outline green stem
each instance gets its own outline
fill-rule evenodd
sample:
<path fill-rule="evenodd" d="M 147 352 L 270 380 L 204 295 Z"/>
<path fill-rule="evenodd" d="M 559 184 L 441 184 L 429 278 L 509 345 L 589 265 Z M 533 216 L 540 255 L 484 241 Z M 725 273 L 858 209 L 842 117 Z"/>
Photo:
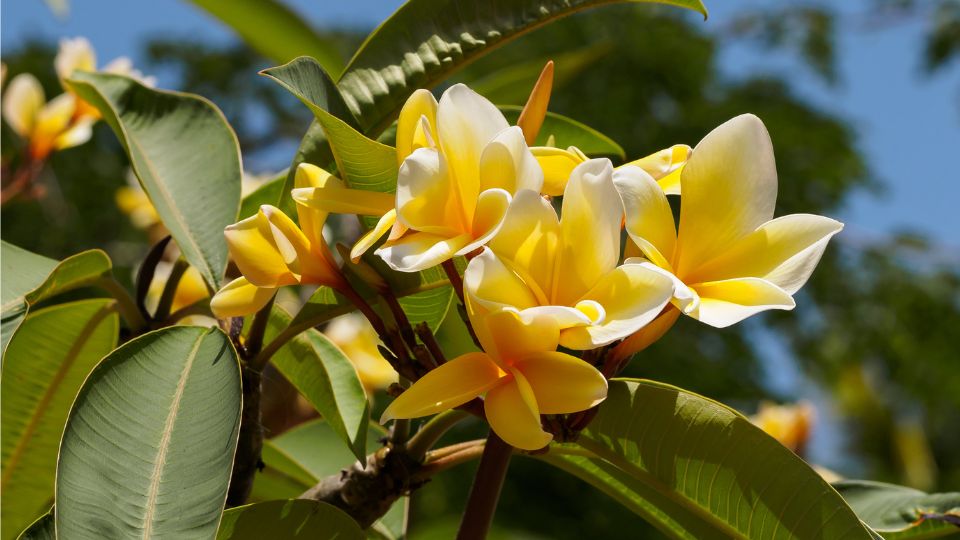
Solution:
<path fill-rule="evenodd" d="M 435 416 L 423 425 L 420 429 L 409 441 L 407 445 L 408 451 L 414 459 L 422 460 L 426 454 L 439 440 L 448 430 L 461 421 L 469 416 L 466 412 L 453 409 L 441 413 Z"/>
<path fill-rule="evenodd" d="M 163 290 L 159 302 L 155 311 L 153 319 L 157 321 L 164 321 L 169 315 L 180 280 L 190 265 L 185 260 L 180 258 L 174 263 Z"/>
<path fill-rule="evenodd" d="M 138 334 L 146 328 L 146 322 L 136 304 L 131 296 L 124 287 L 120 285 L 112 275 L 107 275 L 100 278 L 96 284 L 107 292 L 117 300 L 119 312 L 122 315 L 133 334 Z"/>
<path fill-rule="evenodd" d="M 501 439 L 491 430 L 484 448 L 481 459 L 457 536 L 457 540 L 484 540 L 490 528 L 513 451 L 513 448 Z"/>

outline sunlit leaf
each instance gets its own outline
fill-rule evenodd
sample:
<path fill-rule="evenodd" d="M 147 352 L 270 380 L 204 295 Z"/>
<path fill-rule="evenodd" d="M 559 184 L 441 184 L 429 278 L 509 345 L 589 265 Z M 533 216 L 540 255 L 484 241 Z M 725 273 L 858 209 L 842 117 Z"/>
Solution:
<path fill-rule="evenodd" d="M 218 329 L 180 326 L 167 328 L 135 338 L 106 357 L 87 379 L 71 411 L 62 440 L 56 479 L 56 525 L 59 537 L 80 539 L 129 537 L 148 538 L 213 537 L 225 502 L 239 428 L 241 401 L 240 371 L 237 356 L 226 335 Z"/>
<path fill-rule="evenodd" d="M 491 1 L 469 0 L 411 0 L 402 5 L 393 15 L 372 32 L 351 60 L 338 83 L 345 100 L 365 133 L 375 135 L 393 121 L 409 95 L 417 88 L 432 88 L 464 65 L 500 46 L 529 32 L 568 15 L 593 7 L 613 3 L 609 0 L 572 0 L 564 2 L 549 2 L 541 0 L 497 0 Z M 700 0 L 664 0 L 659 2 L 692 9 L 706 15 L 706 10 Z"/>
<path fill-rule="evenodd" d="M 370 414 L 368 402 L 355 368 L 347 356 L 323 334 L 313 328 L 304 332 L 289 342 L 274 355 L 271 362 L 317 410 L 351 450 L 358 460 L 365 460 L 367 428 Z M 279 307 L 275 307 L 270 319 L 265 339 L 269 340 L 290 323 L 291 317 Z"/>
<path fill-rule="evenodd" d="M 832 485 L 864 522 L 886 539 L 899 540 L 936 538 L 949 535 L 960 535 L 960 492 L 930 494 L 908 487 L 869 481 L 842 481 Z"/>
<path fill-rule="evenodd" d="M 58 449 L 70 408 L 85 379 L 96 364 L 116 346 L 119 323 L 114 300 L 94 299 L 61 304 L 38 310 L 28 315 L 11 341 L 4 359 L 0 381 L 0 415 L 3 419 L 0 440 L 2 447 L 2 476 L 0 492 L 17 495 L 0 498 L 2 539 L 15 538 L 22 529 L 48 508 L 53 498 Z"/>
<path fill-rule="evenodd" d="M 228 255 L 222 228 L 236 221 L 239 207 L 242 169 L 237 138 L 222 113 L 213 103 L 197 95 L 151 89 L 127 77 L 104 73 L 76 72 L 68 83 L 75 92 L 98 109 L 127 151 L 133 169 L 166 227 L 174 238 L 187 261 L 198 270 L 210 286 L 217 290 L 221 285 Z"/>
<path fill-rule="evenodd" d="M 716 402 L 669 385 L 643 380 L 612 380 L 608 396 L 598 414 L 573 447 L 576 453 L 548 452 L 542 458 L 595 486 L 672 537 L 693 539 L 706 538 L 871 538 L 870 533 L 839 495 L 812 468 L 740 414 Z"/>

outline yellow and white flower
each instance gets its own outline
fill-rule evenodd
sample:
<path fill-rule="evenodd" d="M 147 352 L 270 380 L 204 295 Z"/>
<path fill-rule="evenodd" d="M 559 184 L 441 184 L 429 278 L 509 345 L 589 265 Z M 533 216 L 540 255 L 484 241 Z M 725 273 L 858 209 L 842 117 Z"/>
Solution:
<path fill-rule="evenodd" d="M 379 338 L 373 326 L 361 314 L 353 312 L 336 318 L 323 330 L 324 334 L 343 351 L 353 364 L 362 383 L 368 395 L 377 390 L 385 389 L 391 384 L 398 381 L 398 375 L 391 365 L 380 353 L 378 348 Z"/>
<path fill-rule="evenodd" d="M 841 222 L 818 215 L 796 214 L 773 219 L 777 190 L 777 178 L 772 145 L 764 124 L 753 115 L 742 115 L 723 124 L 707 135 L 694 149 L 680 176 L 681 202 L 679 231 L 663 190 L 651 176 L 638 167 L 623 167 L 615 182 L 624 202 L 627 231 L 649 265 L 654 265 L 675 275 L 675 305 L 689 316 L 716 327 L 726 327 L 759 312 L 771 309 L 792 309 L 795 305 L 792 295 L 806 282 L 819 260 L 830 238 L 844 227 Z"/>
<path fill-rule="evenodd" d="M 493 431 L 511 446 L 527 450 L 535 450 L 546 446 L 553 438 L 541 428 L 540 414 L 564 414 L 586 410 L 604 400 L 607 393 L 607 381 L 596 368 L 576 357 L 556 351 L 561 331 L 556 319 L 547 315 L 534 313 L 521 314 L 512 309 L 486 314 L 469 309 L 470 318 L 485 352 L 468 353 L 441 365 L 421 378 L 390 404 L 384 412 L 381 421 L 427 416 L 462 405 L 483 394 L 485 415 Z"/>
<path fill-rule="evenodd" d="M 8 85 L 2 100 L 3 117 L 14 132 L 26 141 L 29 155 L 33 160 L 43 160 L 53 151 L 73 147 L 84 143 L 91 137 L 93 124 L 96 119 L 77 115 L 78 100 L 72 94 L 64 93 L 47 102 L 42 86 L 34 76 L 28 73 L 21 73 L 13 78 Z"/>
<path fill-rule="evenodd" d="M 548 314 L 559 323 L 559 344 L 572 349 L 592 349 L 628 336 L 650 322 L 671 299 L 673 289 L 672 278 L 662 270 L 639 264 L 619 265 L 622 210 L 620 198 L 614 186 L 614 179 L 617 175 L 608 159 L 594 159 L 576 166 L 566 186 L 560 219 L 549 202 L 532 190 L 519 193 L 511 206 L 503 226 L 484 252 L 469 263 L 464 275 L 464 292 L 480 311 L 493 312 L 513 308 L 524 314 Z"/>

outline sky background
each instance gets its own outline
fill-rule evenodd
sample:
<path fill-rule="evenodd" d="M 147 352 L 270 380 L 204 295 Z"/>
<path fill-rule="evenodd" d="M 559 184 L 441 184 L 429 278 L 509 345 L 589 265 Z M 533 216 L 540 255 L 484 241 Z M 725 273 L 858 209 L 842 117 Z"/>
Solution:
<path fill-rule="evenodd" d="M 948 160 L 960 150 L 960 65 L 956 62 L 930 77 L 922 70 L 923 17 L 878 27 L 867 26 L 869 0 L 847 0 L 831 3 L 840 13 L 840 31 L 837 42 L 838 84 L 829 86 L 789 51 L 767 52 L 750 42 L 723 39 L 719 65 L 727 77 L 740 78 L 763 72 L 780 75 L 798 95 L 820 108 L 838 115 L 855 128 L 861 149 L 885 190 L 882 196 L 858 192 L 838 217 L 847 224 L 841 241 L 868 242 L 905 229 L 929 236 L 939 247 L 939 255 L 960 265 L 960 210 L 960 171 Z M 8 0 L 1 5 L 0 46 L 4 55 L 30 39 L 57 40 L 64 37 L 85 36 L 94 44 L 101 64 L 121 55 L 130 56 L 138 66 L 146 64 L 141 51 L 146 40 L 157 37 L 201 36 L 212 44 L 228 44 L 237 39 L 229 29 L 183 0 L 122 1 L 118 0 L 70 0 L 70 14 L 57 19 L 43 0 Z M 843 453 L 843 434 L 820 390 L 808 383 L 776 337 L 757 333 L 768 361 L 765 367 L 772 388 L 816 401 L 819 415 L 811 458 L 830 467 Z M 349 27 L 368 30 L 384 19 L 402 2 L 395 0 L 352 0 L 346 3 L 321 0 L 286 0 L 289 5 L 308 18 L 315 27 Z M 723 33 L 736 13 L 754 6 L 770 6 L 773 0 L 707 1 L 712 16 L 703 24 L 706 32 Z M 159 78 L 159 87 L 177 88 L 175 72 L 150 72 Z"/>

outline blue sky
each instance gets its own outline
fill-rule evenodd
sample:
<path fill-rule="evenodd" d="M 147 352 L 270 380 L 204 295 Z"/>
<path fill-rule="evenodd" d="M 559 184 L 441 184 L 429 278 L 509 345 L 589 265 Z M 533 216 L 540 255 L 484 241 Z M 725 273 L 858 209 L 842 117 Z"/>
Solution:
<path fill-rule="evenodd" d="M 752 44 L 732 43 L 721 50 L 721 67 L 729 77 L 742 77 L 760 70 L 782 75 L 799 95 L 851 122 L 859 137 L 860 146 L 887 190 L 880 198 L 865 193 L 855 197 L 840 217 L 848 224 L 844 236 L 853 241 L 871 240 L 904 228 L 930 235 L 948 253 L 960 254 L 960 213 L 955 210 L 960 197 L 960 172 L 945 159 L 960 150 L 960 67 L 955 63 L 931 78 L 922 73 L 920 59 L 923 20 L 915 20 L 870 30 L 860 22 L 867 14 L 868 0 L 855 0 L 841 3 L 841 25 L 855 30 L 839 34 L 838 51 L 840 85 L 828 87 L 790 54 L 760 52 Z M 94 43 L 102 62 L 124 54 L 137 61 L 144 38 L 166 34 L 204 36 L 215 44 L 235 39 L 230 31 L 182 0 L 154 0 L 147 2 L 70 0 L 70 15 L 56 19 L 42 0 L 21 0 L 2 4 L 2 47 L 5 52 L 31 37 L 41 36 L 51 39 L 84 34 Z M 349 2 L 318 2 L 314 0 L 290 0 L 291 4 L 318 26 L 373 27 L 401 3 L 396 0 L 353 0 Z M 704 24 L 707 31 L 723 28 L 734 14 L 747 6 L 772 4 L 770 0 L 745 0 L 738 2 L 707 1 L 712 16 Z M 160 73 L 160 86 L 173 86 L 176 81 Z"/>

